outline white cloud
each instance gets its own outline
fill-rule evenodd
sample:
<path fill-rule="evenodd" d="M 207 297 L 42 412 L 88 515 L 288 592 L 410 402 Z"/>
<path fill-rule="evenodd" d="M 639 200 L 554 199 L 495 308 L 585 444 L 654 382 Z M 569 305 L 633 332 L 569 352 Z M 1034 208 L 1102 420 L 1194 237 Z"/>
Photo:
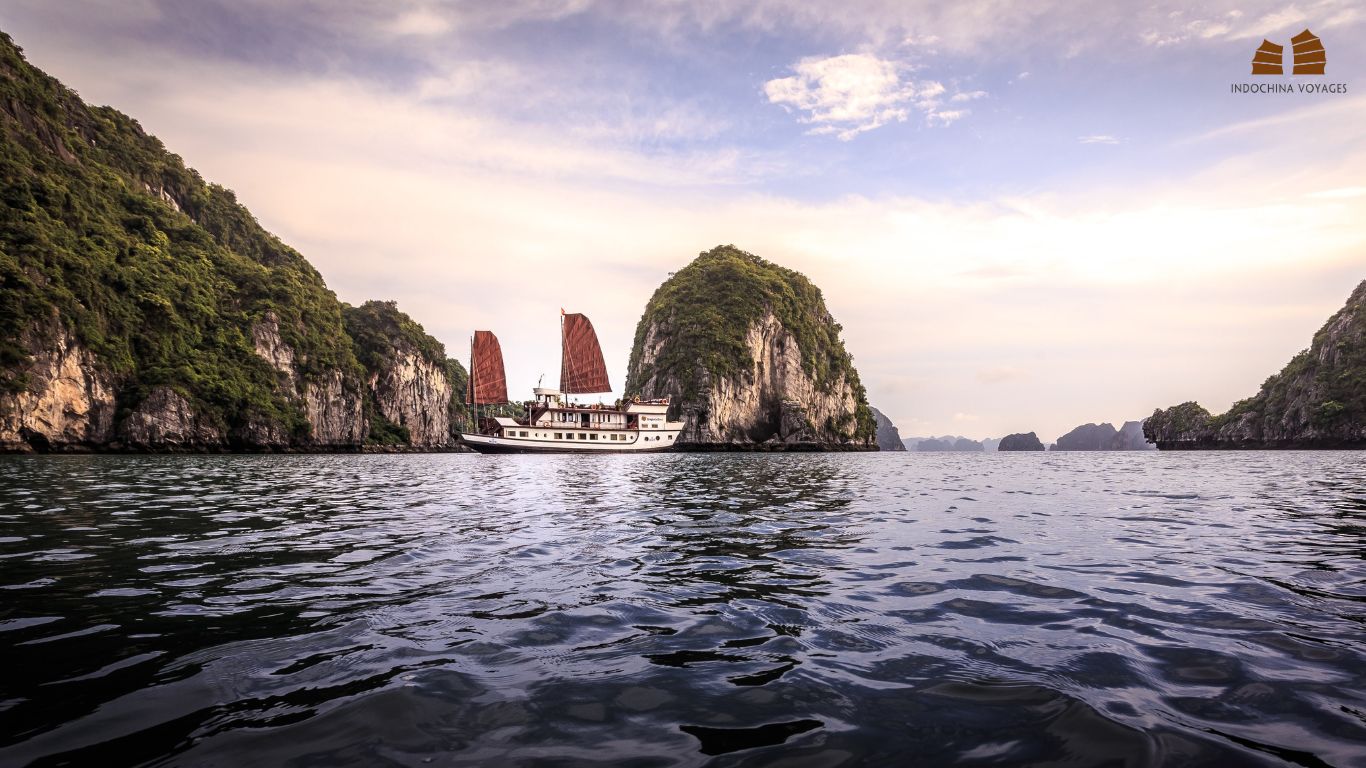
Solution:
<path fill-rule="evenodd" d="M 1307 6 L 1273 4 L 1265 6 L 1265 12 L 1230 10 L 1221 13 L 1213 9 L 1201 18 L 1185 20 L 1183 14 L 1171 13 L 1165 22 L 1153 24 L 1139 35 L 1140 40 L 1147 45 L 1161 48 L 1204 40 L 1251 40 L 1284 38 L 1306 27 L 1323 31 L 1356 24 L 1362 20 L 1362 13 L 1347 0 L 1318 0 Z"/>
<path fill-rule="evenodd" d="M 977 90 L 975 91 L 963 92 L 955 93 L 950 100 L 952 102 L 964 102 L 983 98 L 988 95 L 986 91 Z"/>
<path fill-rule="evenodd" d="M 422 7 L 402 12 L 383 27 L 388 34 L 401 37 L 408 36 L 440 36 L 452 30 L 452 24 L 449 19 L 430 8 Z"/>
<path fill-rule="evenodd" d="M 1100 135 L 1090 135 L 1077 137 L 1077 141 L 1082 144 L 1091 144 L 1114 145 L 1122 143 L 1122 139 L 1109 135 L 1102 134 Z"/>
<path fill-rule="evenodd" d="M 817 134 L 832 134 L 845 141 L 891 122 L 904 122 L 914 109 L 924 113 L 928 119 L 946 124 L 962 117 L 967 112 L 960 110 L 943 112 L 938 109 L 946 89 L 941 83 L 931 80 L 918 81 L 908 77 L 906 65 L 869 54 L 845 54 L 826 58 L 810 57 L 800 60 L 793 68 L 795 75 L 765 82 L 764 91 L 770 102 L 800 112 L 800 121 L 816 125 L 810 132 Z"/>

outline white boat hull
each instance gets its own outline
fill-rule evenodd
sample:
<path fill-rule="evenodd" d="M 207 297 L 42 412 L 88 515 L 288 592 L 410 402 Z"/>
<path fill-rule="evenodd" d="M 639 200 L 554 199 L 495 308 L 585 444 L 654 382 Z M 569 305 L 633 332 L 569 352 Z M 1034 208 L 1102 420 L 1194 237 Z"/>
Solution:
<path fill-rule="evenodd" d="M 668 451 L 674 448 L 681 430 L 675 429 L 652 430 L 643 432 L 623 431 L 616 432 L 619 440 L 610 440 L 612 432 L 604 430 L 595 434 L 597 439 L 592 439 L 594 433 L 575 433 L 574 439 L 555 439 L 548 437 L 535 437 L 536 433 L 552 436 L 553 432 L 542 430 L 532 430 L 532 436 L 495 436 L 479 434 L 464 434 L 461 439 L 464 444 L 480 453 L 639 453 Z M 584 435 L 590 439 L 578 439 L 580 434 Z"/>

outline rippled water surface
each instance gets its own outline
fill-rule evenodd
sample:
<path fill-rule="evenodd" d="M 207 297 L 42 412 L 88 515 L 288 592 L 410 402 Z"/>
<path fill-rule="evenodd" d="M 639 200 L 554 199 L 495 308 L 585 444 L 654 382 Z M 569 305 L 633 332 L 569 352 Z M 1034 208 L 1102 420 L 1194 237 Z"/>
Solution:
<path fill-rule="evenodd" d="M 734 765 L 1031 764 L 1082 765 L 1366 765 L 1366 456 L 1332 453 L 475 456 L 0 457 L 0 764 L 313 765 L 527 764 Z"/>

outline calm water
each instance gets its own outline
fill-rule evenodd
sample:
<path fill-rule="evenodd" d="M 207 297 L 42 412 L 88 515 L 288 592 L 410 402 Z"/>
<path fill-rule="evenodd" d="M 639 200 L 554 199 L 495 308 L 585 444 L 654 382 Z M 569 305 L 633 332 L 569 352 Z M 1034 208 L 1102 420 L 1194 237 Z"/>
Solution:
<path fill-rule="evenodd" d="M 0 764 L 311 765 L 527 764 L 731 765 L 1034 764 L 1069 765 L 1366 765 L 1366 455 L 1342 453 L 547 456 L 0 457 Z"/>

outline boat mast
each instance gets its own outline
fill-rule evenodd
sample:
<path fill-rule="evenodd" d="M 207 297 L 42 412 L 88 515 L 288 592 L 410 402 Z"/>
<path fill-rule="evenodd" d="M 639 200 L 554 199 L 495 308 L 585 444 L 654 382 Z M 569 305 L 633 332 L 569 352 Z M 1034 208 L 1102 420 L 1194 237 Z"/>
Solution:
<path fill-rule="evenodd" d="M 565 318 L 565 311 L 562 306 L 561 311 L 561 329 L 562 351 L 561 382 L 564 383 L 565 351 L 566 342 L 564 330 Z M 567 393 L 562 393 L 561 396 L 565 401 L 565 405 L 569 405 Z"/>
<path fill-rule="evenodd" d="M 475 434 L 479 434 L 477 416 L 477 406 L 474 402 L 475 394 L 474 337 L 471 335 L 470 344 L 470 366 L 468 374 L 467 398 L 470 411 L 471 425 Z"/>

